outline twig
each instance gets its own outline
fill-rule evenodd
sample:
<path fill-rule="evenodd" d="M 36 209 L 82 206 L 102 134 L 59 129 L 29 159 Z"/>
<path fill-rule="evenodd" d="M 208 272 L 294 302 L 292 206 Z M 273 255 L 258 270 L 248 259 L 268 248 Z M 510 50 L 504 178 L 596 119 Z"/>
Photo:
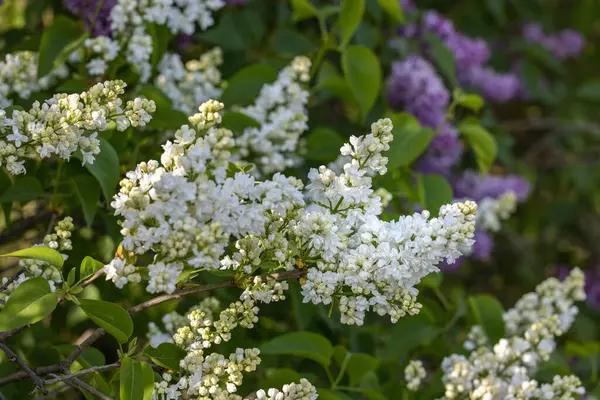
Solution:
<path fill-rule="evenodd" d="M 55 398 L 61 395 L 63 395 L 69 392 L 69 391 L 76 390 L 71 386 L 70 386 L 63 382 L 63 386 L 59 386 L 57 389 L 50 391 L 47 395 L 39 396 L 41 397 L 37 397 L 33 400 L 43 400 L 51 398 Z"/>
<path fill-rule="evenodd" d="M 21 267 L 13 276 L 9 277 L 7 281 L 1 286 L 0 287 L 0 292 L 1 292 L 7 289 L 9 285 L 19 278 L 20 275 L 24 273 L 26 269 L 25 267 Z"/>
<path fill-rule="evenodd" d="M 34 383 L 36 387 L 42 391 L 42 393 L 47 394 L 44 383 L 41 379 L 35 372 L 30 369 L 28 365 L 13 352 L 9 347 L 4 344 L 4 342 L 0 341 L 0 347 L 6 354 L 9 358 L 9 360 L 18 364 L 21 368 L 29 377 Z"/>
<path fill-rule="evenodd" d="M 67 380 L 71 379 L 71 378 L 98 372 L 118 367 L 121 363 L 114 363 L 112 364 L 92 367 L 87 369 L 81 370 L 77 372 L 67 375 L 61 376 L 51 379 L 44 381 L 45 384 L 48 385 Z"/>
<path fill-rule="evenodd" d="M 103 400 L 113 400 L 113 399 L 107 396 L 93 387 L 82 381 L 77 378 L 74 378 L 74 377 L 64 382 L 67 384 L 71 386 L 80 388 L 81 389 L 85 390 Z M 51 376 L 57 377 L 56 375 L 52 374 Z"/>
<path fill-rule="evenodd" d="M 177 299 L 187 295 L 198 293 L 219 288 L 235 286 L 236 282 L 231 281 L 206 285 L 190 288 L 180 290 L 168 295 L 163 295 L 139 304 L 130 308 L 128 312 L 133 314 L 166 301 Z M 68 375 L 71 365 L 84 350 L 92 345 L 92 344 L 106 333 L 104 329 L 98 328 L 79 345 L 75 348 L 67 358 L 58 364 L 37 368 L 38 374 L 45 375 L 61 371 Z M 263 278 L 270 278 L 278 280 L 283 280 L 293 278 L 299 278 L 307 273 L 304 271 L 292 271 L 283 273 L 262 275 Z M 0 378 L 0 387 L 5 385 L 11 382 L 25 379 L 28 376 L 21 371 L 2 378 Z"/>
<path fill-rule="evenodd" d="M 104 274 L 104 269 L 101 269 L 98 271 L 91 277 L 87 280 L 83 282 L 80 286 L 82 288 L 84 288 L 92 283 Z"/>
<path fill-rule="evenodd" d="M 0 400 L 7 400 L 5 396 L 0 392 Z"/>

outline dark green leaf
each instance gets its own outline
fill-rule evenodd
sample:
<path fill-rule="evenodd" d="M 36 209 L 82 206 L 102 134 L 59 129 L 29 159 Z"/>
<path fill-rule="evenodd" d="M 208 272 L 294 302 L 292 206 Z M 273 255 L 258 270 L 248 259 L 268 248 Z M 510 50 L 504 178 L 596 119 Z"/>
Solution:
<path fill-rule="evenodd" d="M 500 338 L 504 337 L 504 326 L 503 317 L 504 309 L 500 302 L 496 298 L 488 295 L 469 296 L 469 304 L 475 318 L 478 323 L 483 329 L 492 344 L 495 344 Z"/>
<path fill-rule="evenodd" d="M 340 47 L 345 47 L 352 37 L 363 17 L 365 9 L 365 0 L 342 0 L 342 2 L 339 17 L 337 24 L 340 30 Z"/>
<path fill-rule="evenodd" d="M 57 251 L 46 246 L 34 246 L 29 248 L 23 249 L 13 252 L 1 255 L 0 257 L 14 257 L 34 259 L 44 261 L 60 269 L 61 269 L 64 263 L 64 259 L 62 255 Z"/>
<path fill-rule="evenodd" d="M 393 0 L 378 0 L 380 5 L 386 12 L 388 14 L 398 23 L 403 24 L 405 21 L 402 9 L 399 1 Z"/>
<path fill-rule="evenodd" d="M 144 350 L 144 354 L 150 358 L 157 364 L 161 366 L 175 371 L 179 371 L 179 363 L 187 354 L 185 350 L 172 343 L 165 342 L 160 344 L 158 347 L 148 347 Z"/>
<path fill-rule="evenodd" d="M 306 19 L 318 16 L 318 12 L 309 0 L 290 0 L 293 12 L 292 21 L 297 22 Z"/>
<path fill-rule="evenodd" d="M 402 357 L 407 355 L 414 349 L 420 346 L 428 343 L 436 337 L 442 330 L 433 325 L 433 321 L 423 312 L 414 316 L 406 316 L 400 319 L 391 330 L 391 337 L 395 339 L 388 343 L 383 352 L 379 355 L 381 358 L 398 360 Z"/>
<path fill-rule="evenodd" d="M 48 281 L 41 277 L 37 277 L 26 280 L 18 286 L 12 294 L 8 298 L 0 315 L 0 331 L 7 331 L 35 323 L 50 315 L 57 305 L 58 299 L 57 293 L 51 291 Z"/>
<path fill-rule="evenodd" d="M 354 386 L 358 384 L 366 374 L 375 370 L 378 364 L 378 360 L 374 357 L 370 355 L 357 353 L 351 355 L 346 368 L 346 371 L 349 377 L 350 382 L 350 386 Z"/>
<path fill-rule="evenodd" d="M 587 82 L 580 86 L 577 92 L 577 96 L 581 99 L 588 101 L 600 102 L 600 80 L 593 80 Z"/>
<path fill-rule="evenodd" d="M 104 196 L 107 200 L 111 199 L 115 191 L 117 185 L 120 179 L 120 167 L 118 155 L 110 143 L 104 139 L 100 137 L 100 153 L 95 156 L 95 160 L 93 164 L 88 163 L 85 165 L 88 170 L 96 179 L 100 184 Z"/>
<path fill-rule="evenodd" d="M 290 56 L 308 54 L 316 50 L 316 46 L 308 39 L 295 30 L 284 28 L 280 28 L 273 34 L 272 43 L 273 50 L 282 55 L 292 55 Z"/>
<path fill-rule="evenodd" d="M 457 84 L 455 66 L 454 54 L 436 35 L 428 34 L 426 39 L 430 47 L 431 53 L 438 67 L 446 79 L 454 86 Z"/>
<path fill-rule="evenodd" d="M 307 150 L 306 159 L 325 162 L 334 161 L 340 153 L 340 148 L 344 145 L 345 141 L 338 133 L 329 127 L 321 126 L 313 129 L 308 135 L 306 139 Z"/>
<path fill-rule="evenodd" d="M 141 363 L 126 356 L 121 362 L 120 375 L 120 400 L 147 400 L 151 398 L 154 384 L 154 374 L 150 365 L 146 363 Z"/>
<path fill-rule="evenodd" d="M 86 175 L 77 175 L 71 179 L 73 190 L 81 205 L 85 221 L 88 227 L 92 224 L 98 207 L 101 191 L 100 187 L 93 177 Z"/>
<path fill-rule="evenodd" d="M 487 172 L 493 164 L 497 154 L 497 146 L 493 136 L 477 121 L 470 119 L 462 121 L 458 127 L 459 132 L 465 137 L 475 154 L 479 168 L 483 172 Z"/>
<path fill-rule="evenodd" d="M 131 317 L 128 312 L 118 305 L 113 303 L 99 300 L 84 299 L 80 299 L 80 305 L 84 312 L 98 325 L 116 338 L 119 343 L 126 343 L 133 332 L 133 323 Z"/>
<path fill-rule="evenodd" d="M 104 265 L 103 263 L 91 257 L 86 256 L 81 263 L 80 268 L 80 280 L 84 280 L 90 277 L 100 270 L 103 269 Z"/>
<path fill-rule="evenodd" d="M 272 388 L 280 388 L 284 385 L 293 382 L 298 382 L 304 377 L 300 373 L 288 368 L 284 368 L 280 369 L 277 369 L 273 371 L 268 371 L 265 378 L 261 379 L 259 387 Z"/>
<path fill-rule="evenodd" d="M 425 276 L 421 281 L 420 283 L 423 287 L 436 288 L 440 287 L 441 284 L 443 280 L 443 276 L 445 276 L 441 273 L 429 273 L 431 274 Z"/>
<path fill-rule="evenodd" d="M 440 175 L 432 174 L 428 174 L 420 176 L 420 183 L 422 186 L 422 192 L 423 196 L 422 203 L 425 209 L 429 210 L 432 214 L 437 215 L 439 208 L 443 205 L 452 203 L 453 197 L 452 188 L 446 178 Z"/>
<path fill-rule="evenodd" d="M 377 56 L 367 47 L 355 45 L 346 47 L 342 55 L 342 66 L 345 78 L 360 108 L 363 119 L 372 107 L 376 100 L 380 92 L 382 77 L 381 68 Z"/>
<path fill-rule="evenodd" d="M 504 9 L 506 2 L 503 0 L 485 0 L 485 4 L 488 11 L 494 18 L 498 24 L 503 25 L 506 23 L 506 14 Z"/>
<path fill-rule="evenodd" d="M 73 20 L 62 16 L 58 16 L 49 27 L 45 28 L 42 35 L 39 51 L 39 57 L 37 75 L 38 79 L 46 75 L 59 65 L 55 61 L 60 61 L 59 58 L 62 52 L 71 44 L 81 40 L 80 36 L 81 32 L 77 23 Z"/>
<path fill-rule="evenodd" d="M 405 113 L 395 114 L 390 117 L 393 125 L 393 140 L 390 144 L 390 148 L 386 154 L 388 158 L 388 169 L 393 170 L 399 167 L 410 165 L 415 160 L 425 151 L 434 136 L 434 132 L 430 129 L 421 127 L 418 121 L 412 116 Z"/>
<path fill-rule="evenodd" d="M 260 349 L 261 353 L 265 354 L 292 355 L 311 359 L 319 363 L 324 366 L 328 366 L 333 352 L 333 347 L 328 339 L 315 333 L 309 332 L 291 332 L 278 337 L 264 344 Z"/>
<path fill-rule="evenodd" d="M 3 194 L 0 197 L 0 203 L 23 202 L 30 201 L 43 196 L 44 192 L 41 183 L 35 178 L 27 176 L 17 178 L 9 188 L 5 190 Z"/>
<path fill-rule="evenodd" d="M 221 101 L 229 106 L 236 105 L 245 105 L 251 103 L 258 95 L 263 85 L 274 82 L 277 78 L 277 72 L 272 68 L 263 64 L 253 64 L 237 72 L 228 82 L 228 84 L 222 96 Z"/>
<path fill-rule="evenodd" d="M 151 63 L 152 67 L 154 68 L 159 64 L 167 50 L 169 41 L 171 39 L 172 35 L 167 25 L 164 25 L 152 23 L 147 26 L 149 32 L 152 37 L 153 51 L 152 50 Z"/>
<path fill-rule="evenodd" d="M 228 129 L 237 134 L 241 134 L 246 128 L 253 127 L 260 127 L 260 123 L 248 116 L 242 113 L 236 112 L 226 112 L 223 116 L 221 126 Z"/>
<path fill-rule="evenodd" d="M 251 38 L 245 38 L 239 31 L 232 11 L 228 11 L 230 12 L 224 13 L 218 24 L 211 29 L 201 34 L 200 37 L 203 41 L 220 46 L 223 50 L 244 50 L 250 43 L 247 41 Z"/>

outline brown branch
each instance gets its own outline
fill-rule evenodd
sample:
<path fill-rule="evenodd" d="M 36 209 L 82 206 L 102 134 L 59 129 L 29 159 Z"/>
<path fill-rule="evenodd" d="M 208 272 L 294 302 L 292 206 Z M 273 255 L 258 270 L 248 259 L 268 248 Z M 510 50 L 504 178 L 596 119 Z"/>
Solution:
<path fill-rule="evenodd" d="M 173 293 L 157 297 L 132 307 L 127 311 L 131 314 L 134 314 L 145 309 L 170 300 L 178 299 L 185 296 L 215 289 L 236 286 L 236 283 L 232 281 L 218 283 L 183 289 L 177 291 Z M 36 369 L 40 375 L 45 375 L 62 370 L 65 374 L 69 374 L 69 369 L 71 365 L 84 350 L 92 345 L 92 344 L 106 333 L 104 329 L 98 328 L 79 345 L 78 344 L 68 357 L 59 364 L 52 365 Z M 293 278 L 299 278 L 307 273 L 304 271 L 293 271 L 281 273 L 261 275 L 264 278 L 270 278 L 278 280 L 283 280 Z M 21 371 L 2 378 L 0 378 L 0 387 L 11 382 L 25 379 L 28 376 Z"/>
<path fill-rule="evenodd" d="M 103 400 L 113 400 L 113 399 L 99 391 L 93 387 L 82 381 L 77 378 L 72 377 L 64 382 L 70 386 L 79 388 L 84 390 Z M 52 374 L 51 376 L 57 377 L 56 375 Z"/>
<path fill-rule="evenodd" d="M 106 365 L 96 366 L 63 376 L 58 376 L 55 378 L 44 381 L 45 384 L 48 385 L 63 381 L 68 380 L 72 378 L 93 373 L 99 372 L 110 369 L 116 368 L 120 366 L 120 362 Z"/>
<path fill-rule="evenodd" d="M 24 273 L 26 269 L 25 267 L 22 267 L 12 276 L 8 278 L 8 280 L 1 286 L 0 287 L 0 292 L 1 292 L 7 289 L 9 285 L 13 283 L 14 281 L 18 279 L 20 275 Z"/>
<path fill-rule="evenodd" d="M 92 283 L 97 279 L 103 275 L 104 275 L 104 269 L 101 269 L 94 274 L 94 275 L 85 281 L 80 285 L 81 288 L 85 288 L 86 287 Z"/>
<path fill-rule="evenodd" d="M 17 363 L 21 368 L 34 383 L 37 389 L 40 389 L 45 395 L 47 392 L 44 383 L 41 379 L 35 372 L 31 370 L 27 364 L 12 351 L 9 347 L 4 344 L 4 342 L 0 341 L 0 347 L 6 354 L 11 362 Z"/>

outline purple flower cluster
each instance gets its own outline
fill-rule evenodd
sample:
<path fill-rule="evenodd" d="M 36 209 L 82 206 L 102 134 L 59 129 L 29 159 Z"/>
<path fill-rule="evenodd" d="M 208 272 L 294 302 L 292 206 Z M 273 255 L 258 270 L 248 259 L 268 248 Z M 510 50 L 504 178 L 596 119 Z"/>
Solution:
<path fill-rule="evenodd" d="M 510 191 L 514 192 L 519 202 L 525 201 L 529 194 L 531 187 L 529 183 L 522 177 L 515 175 L 500 176 L 490 175 L 483 176 L 474 171 L 465 171 L 460 177 L 453 182 L 454 194 L 456 198 L 467 198 L 475 201 L 479 201 L 486 197 L 496 199 Z"/>
<path fill-rule="evenodd" d="M 416 117 L 422 124 L 433 128 L 438 128 L 444 123 L 450 99 L 450 95 L 434 68 L 428 61 L 417 55 L 409 55 L 405 60 L 394 62 L 388 84 L 388 99 L 393 108 L 400 108 Z"/>
<path fill-rule="evenodd" d="M 415 170 L 422 173 L 431 174 L 440 174 L 449 177 L 452 167 L 458 163 L 463 153 L 463 146 L 459 139 L 457 132 L 448 125 L 444 125 L 440 133 L 432 139 L 426 152 L 420 157 L 415 166 Z"/>
<path fill-rule="evenodd" d="M 585 40 L 583 36 L 577 32 L 571 29 L 566 29 L 553 34 L 545 34 L 542 27 L 536 23 L 528 23 L 523 27 L 522 32 L 524 39 L 531 43 L 535 43 L 540 45 L 552 53 L 556 57 L 561 60 L 576 57 L 580 54 L 585 46 Z"/>
<path fill-rule="evenodd" d="M 68 10 L 75 15 L 83 19 L 89 28 L 93 23 L 99 0 L 64 0 L 64 3 Z M 95 36 L 110 36 L 111 32 L 111 23 L 110 16 L 112 8 L 116 5 L 117 0 L 104 0 L 96 21 L 93 34 Z"/>

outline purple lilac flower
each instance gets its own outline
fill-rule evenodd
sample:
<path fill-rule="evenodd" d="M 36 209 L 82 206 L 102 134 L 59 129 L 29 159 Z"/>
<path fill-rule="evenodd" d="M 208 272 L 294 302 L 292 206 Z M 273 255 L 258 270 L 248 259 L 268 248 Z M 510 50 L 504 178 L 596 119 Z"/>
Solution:
<path fill-rule="evenodd" d="M 472 253 L 468 256 L 460 256 L 454 263 L 450 264 L 444 261 L 440 266 L 440 269 L 447 272 L 456 271 L 463 263 L 467 257 L 481 261 L 489 261 L 494 247 L 494 237 L 488 232 L 477 229 L 474 233 L 475 242 L 472 248 Z"/>
<path fill-rule="evenodd" d="M 458 163 L 463 153 L 463 148 L 462 144 L 459 140 L 457 132 L 450 125 L 445 125 L 442 129 L 441 133 L 433 138 L 426 152 L 420 157 L 415 166 L 415 170 L 422 173 L 429 173 L 440 174 L 448 177 L 452 167 Z"/>
<path fill-rule="evenodd" d="M 447 108 L 450 100 L 450 95 L 440 78 L 430 63 L 421 57 L 413 54 L 408 56 L 405 61 L 397 61 L 392 64 L 392 72 L 388 82 L 388 98 L 391 105 L 396 108 L 402 107 L 407 112 L 416 117 L 422 125 L 437 128 L 445 121 Z"/>
<path fill-rule="evenodd" d="M 499 73 L 488 67 L 476 66 L 459 74 L 459 79 L 464 86 L 476 87 L 480 89 L 484 97 L 496 102 L 505 102 L 518 97 L 521 89 L 521 85 L 519 77 L 513 73 Z"/>
<path fill-rule="evenodd" d="M 549 51 L 559 59 L 564 59 L 576 57 L 579 55 L 585 46 L 585 40 L 583 36 L 577 32 L 571 29 L 566 29 L 553 34 L 545 34 L 542 27 L 536 23 L 529 23 L 524 26 L 522 31 L 524 39 L 531 43 L 537 43 Z"/>
<path fill-rule="evenodd" d="M 585 271 L 585 284 L 584 289 L 586 293 L 587 297 L 586 301 L 589 307 L 596 310 L 600 310 L 600 268 L 596 266 Z M 562 264 L 556 266 L 554 269 L 553 275 L 562 280 L 567 276 L 570 271 L 570 267 Z"/>
<path fill-rule="evenodd" d="M 83 19 L 88 27 L 90 27 L 94 20 L 98 3 L 98 0 L 64 0 L 64 3 L 68 10 L 75 15 Z M 102 7 L 97 17 L 93 35 L 96 36 L 110 36 L 111 32 L 111 25 L 110 14 L 112 9 L 116 4 L 118 0 L 104 0 Z"/>
<path fill-rule="evenodd" d="M 455 198 L 468 198 L 477 201 L 487 197 L 498 198 L 505 193 L 510 191 L 514 192 L 519 202 L 525 201 L 529 194 L 531 187 L 529 183 L 522 177 L 516 175 L 500 176 L 488 175 L 482 176 L 473 171 L 465 171 L 453 184 Z"/>

